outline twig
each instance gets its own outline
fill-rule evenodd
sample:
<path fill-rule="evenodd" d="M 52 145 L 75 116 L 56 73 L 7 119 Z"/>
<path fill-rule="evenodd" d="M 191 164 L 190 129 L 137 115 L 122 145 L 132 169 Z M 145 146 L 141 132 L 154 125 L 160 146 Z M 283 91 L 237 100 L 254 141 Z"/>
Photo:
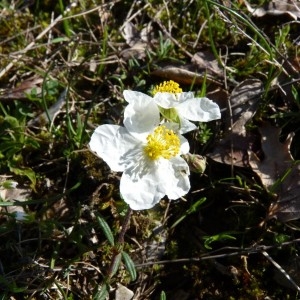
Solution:
<path fill-rule="evenodd" d="M 218 251 L 225 250 L 236 250 L 234 251 L 235 252 L 210 255 L 206 255 L 198 257 L 192 258 L 186 258 L 170 260 L 165 260 L 149 262 L 144 263 L 135 265 L 136 268 L 154 265 L 166 264 L 179 263 L 198 262 L 206 260 L 210 260 L 227 257 L 235 256 L 248 255 L 261 253 L 267 251 L 265 250 L 273 249 L 289 245 L 295 243 L 300 242 L 300 238 L 298 239 L 294 239 L 294 240 L 282 243 L 279 245 L 268 246 L 262 245 L 254 247 L 244 248 L 244 249 L 236 247 L 229 247 L 223 248 L 213 252 L 214 254 Z"/>
<path fill-rule="evenodd" d="M 289 281 L 296 289 L 299 293 L 300 292 L 300 288 L 295 282 L 289 275 L 277 262 L 272 259 L 266 251 L 263 251 L 262 254 L 277 268 Z"/>

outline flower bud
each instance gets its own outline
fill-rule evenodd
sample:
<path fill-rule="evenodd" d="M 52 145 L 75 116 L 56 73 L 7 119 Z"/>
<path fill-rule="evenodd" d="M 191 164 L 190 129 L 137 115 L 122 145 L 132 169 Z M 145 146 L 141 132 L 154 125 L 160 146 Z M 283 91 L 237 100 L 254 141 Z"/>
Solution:
<path fill-rule="evenodd" d="M 197 154 L 193 154 L 189 153 L 184 155 L 183 156 L 183 157 L 189 165 L 190 169 L 191 172 L 200 173 L 204 173 L 206 166 L 206 158 L 203 156 Z"/>

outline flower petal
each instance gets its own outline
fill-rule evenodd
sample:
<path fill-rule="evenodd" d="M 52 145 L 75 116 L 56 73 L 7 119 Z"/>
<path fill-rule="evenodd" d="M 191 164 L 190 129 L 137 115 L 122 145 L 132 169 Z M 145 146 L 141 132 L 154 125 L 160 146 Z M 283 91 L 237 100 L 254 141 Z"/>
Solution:
<path fill-rule="evenodd" d="M 131 100 L 131 101 L 126 107 L 124 113 L 124 124 L 128 131 L 132 134 L 138 136 L 141 134 L 145 135 L 152 131 L 160 122 L 160 117 L 159 110 L 152 98 L 142 93 L 136 92 L 124 91 L 124 95 L 134 95 Z"/>
<path fill-rule="evenodd" d="M 106 162 L 113 171 L 124 171 L 123 156 L 128 150 L 135 148 L 137 143 L 140 143 L 134 137 L 129 134 L 126 128 L 116 125 L 102 125 L 97 127 L 91 137 L 89 145 L 90 149 L 94 152 Z"/>
<path fill-rule="evenodd" d="M 157 92 L 154 96 L 153 98 L 156 104 L 164 108 L 169 108 L 176 107 L 179 103 L 176 97 L 176 94 L 169 93 L 163 92 Z"/>
<path fill-rule="evenodd" d="M 174 200 L 179 198 L 187 194 L 190 188 L 190 184 L 189 177 L 190 173 L 189 168 L 185 160 L 179 156 L 173 158 L 170 160 L 162 160 L 156 174 L 158 183 L 170 200 Z"/>
<path fill-rule="evenodd" d="M 182 117 L 192 121 L 197 121 L 206 122 L 218 119 L 222 118 L 221 117 L 219 106 L 211 100 L 207 98 L 193 98 L 179 104 L 176 108 L 178 110 L 178 114 Z"/>
<path fill-rule="evenodd" d="M 180 147 L 180 155 L 183 154 L 187 154 L 189 152 L 190 148 L 188 140 L 183 136 L 181 135 L 179 135 L 180 143 L 181 144 Z"/>
<path fill-rule="evenodd" d="M 180 120 L 180 128 L 179 132 L 182 134 L 184 134 L 191 131 L 195 130 L 198 127 L 195 124 L 186 119 L 181 117 Z"/>
<path fill-rule="evenodd" d="M 162 190 L 160 186 L 157 182 L 157 176 L 155 176 L 155 169 L 153 173 L 148 173 L 140 179 L 136 180 L 132 180 L 132 177 L 126 172 L 124 172 L 121 178 L 120 185 L 120 192 L 125 202 L 129 205 L 131 209 L 136 210 L 150 209 L 160 201 L 165 195 L 164 191 Z"/>
<path fill-rule="evenodd" d="M 121 195 L 126 203 L 134 210 L 140 210 L 152 208 L 155 205 L 166 195 L 171 199 L 177 199 L 186 194 L 190 190 L 189 173 L 190 175 L 189 168 L 185 160 L 180 157 L 176 157 L 169 160 L 163 159 L 153 162 L 149 162 L 147 168 L 147 172 L 140 177 L 136 177 L 130 170 L 126 169 L 121 177 L 120 188 Z M 145 168 L 145 164 L 141 163 L 136 169 L 134 173 L 138 172 L 137 168 L 141 168 L 141 173 Z"/>
<path fill-rule="evenodd" d="M 187 194 L 190 189 L 190 182 L 189 177 L 190 173 L 188 165 L 184 159 L 180 157 L 176 157 L 172 159 L 171 160 L 173 170 L 172 174 L 173 176 L 168 177 L 169 181 L 170 189 L 168 190 L 166 194 L 170 200 L 174 200 L 179 198 Z"/>
<path fill-rule="evenodd" d="M 192 92 L 183 92 L 177 95 L 179 104 L 180 103 L 194 98 L 194 93 Z"/>
<path fill-rule="evenodd" d="M 172 108 L 178 106 L 180 103 L 188 100 L 194 98 L 194 96 L 193 92 L 184 92 L 175 94 L 164 92 L 159 92 L 155 94 L 153 98 L 154 100 L 157 104 L 158 105 L 164 108 Z"/>
<path fill-rule="evenodd" d="M 124 90 L 123 93 L 124 99 L 129 103 L 133 103 L 137 101 L 141 101 L 138 99 L 142 99 L 143 102 L 146 98 L 152 99 L 151 97 L 146 94 L 145 94 L 141 92 L 129 90 Z"/>

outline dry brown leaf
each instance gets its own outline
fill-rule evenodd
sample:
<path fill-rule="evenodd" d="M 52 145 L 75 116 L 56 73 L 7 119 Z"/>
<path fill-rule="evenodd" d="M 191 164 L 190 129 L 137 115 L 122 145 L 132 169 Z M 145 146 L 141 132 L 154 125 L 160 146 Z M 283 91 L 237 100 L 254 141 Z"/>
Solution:
<path fill-rule="evenodd" d="M 253 145 L 257 144 L 257 137 L 249 134 L 246 130 L 245 125 L 252 118 L 256 111 L 257 105 L 257 99 L 263 90 L 263 84 L 258 80 L 246 80 L 236 87 L 233 91 L 230 98 L 230 102 L 232 106 L 232 119 L 233 126 L 226 131 L 223 138 L 212 154 L 208 154 L 209 157 L 218 162 L 241 167 L 250 167 L 259 177 L 264 186 L 277 194 L 277 201 L 271 205 L 266 219 L 276 218 L 280 221 L 285 222 L 300 218 L 300 163 L 295 162 L 290 152 L 290 146 L 294 134 L 290 134 L 286 141 L 282 143 L 279 142 L 280 129 L 274 127 L 267 123 L 263 124 L 259 129 L 261 136 L 261 147 L 265 157 L 261 161 L 254 153 Z"/>
<path fill-rule="evenodd" d="M 205 51 L 201 52 L 197 52 L 193 57 L 191 61 L 201 69 L 207 70 L 208 74 L 215 75 L 222 77 L 224 76 L 224 72 L 223 71 L 219 66 L 218 61 L 216 60 L 214 54 L 209 51 Z"/>
<path fill-rule="evenodd" d="M 4 93 L 0 95 L 0 99 L 1 101 L 12 100 L 21 100 L 28 99 L 27 95 L 25 94 L 30 94 L 33 88 L 36 88 L 36 94 L 40 94 L 42 89 L 41 87 L 41 83 L 42 83 L 44 79 L 43 78 L 35 77 L 24 79 L 18 86 L 11 89 L 7 89 Z"/>
<path fill-rule="evenodd" d="M 131 58 L 140 59 L 142 59 L 146 57 L 146 52 L 147 44 L 142 42 L 138 42 L 131 47 L 127 49 L 124 49 L 120 54 L 123 59 L 127 60 Z"/>
<path fill-rule="evenodd" d="M 250 4 L 245 0 L 243 0 L 248 10 L 253 16 L 257 17 L 272 16 L 279 16 L 286 15 L 295 20 L 297 20 L 300 16 L 300 4 L 298 1 L 288 0 L 273 0 L 265 5 L 264 7 L 252 8 Z"/>
<path fill-rule="evenodd" d="M 272 126 L 268 123 L 264 123 L 259 129 L 261 136 L 261 141 L 262 149 L 264 154 L 264 158 L 261 162 L 254 154 L 251 155 L 251 159 L 250 164 L 252 168 L 259 176 L 263 184 L 266 188 L 270 188 L 284 173 L 292 164 L 292 157 L 289 150 L 291 141 L 291 138 L 289 138 L 283 143 L 279 142 L 280 129 Z"/>
<path fill-rule="evenodd" d="M 265 123 L 260 129 L 262 149 L 264 153 L 264 159 L 260 161 L 255 155 L 251 155 L 250 164 L 253 170 L 260 178 L 264 186 L 277 194 L 278 198 L 276 202 L 271 205 L 268 214 L 267 219 L 275 218 L 283 222 L 294 220 L 300 218 L 300 164 L 295 162 L 290 152 L 290 147 L 293 136 L 291 133 L 284 143 L 279 142 L 280 129 L 273 127 L 269 123 Z"/>
<path fill-rule="evenodd" d="M 296 220 L 300 218 L 300 185 L 299 187 L 292 190 L 286 192 L 286 194 L 282 193 L 282 195 L 278 197 L 278 200 L 274 203 L 272 203 L 269 209 L 266 219 L 267 220 L 274 218 L 282 222 L 288 222 L 294 220 Z M 299 178 L 300 172 L 299 165 L 298 164 L 297 175 Z"/>
<path fill-rule="evenodd" d="M 146 26 L 140 33 L 137 29 L 131 22 L 126 22 L 123 26 L 122 34 L 126 42 L 130 47 L 130 48 L 122 50 L 120 54 L 123 59 L 127 60 L 131 58 L 142 59 L 146 57 L 146 50 L 148 46 L 148 41 L 150 40 L 151 28 L 150 26 Z"/>
<path fill-rule="evenodd" d="M 180 84 L 193 84 L 200 85 L 204 82 L 204 78 L 205 79 L 207 83 L 212 83 L 217 86 L 222 86 L 222 83 L 216 80 L 212 77 L 206 74 L 206 72 L 202 70 L 202 71 L 197 70 L 195 66 L 193 65 L 186 65 L 184 66 L 179 66 L 181 67 L 173 66 L 166 66 L 158 69 L 152 72 L 151 75 L 152 75 L 175 81 L 179 83 Z"/>
<path fill-rule="evenodd" d="M 260 80 L 252 79 L 242 81 L 232 92 L 230 99 L 230 103 L 232 107 L 232 117 L 228 119 L 228 128 L 225 133 L 223 138 L 213 152 L 207 156 L 218 162 L 236 166 L 244 167 L 249 166 L 249 150 L 251 151 L 256 138 L 247 132 L 245 126 L 249 120 L 251 120 L 256 111 L 258 102 L 257 100 L 263 89 L 263 85 Z"/>

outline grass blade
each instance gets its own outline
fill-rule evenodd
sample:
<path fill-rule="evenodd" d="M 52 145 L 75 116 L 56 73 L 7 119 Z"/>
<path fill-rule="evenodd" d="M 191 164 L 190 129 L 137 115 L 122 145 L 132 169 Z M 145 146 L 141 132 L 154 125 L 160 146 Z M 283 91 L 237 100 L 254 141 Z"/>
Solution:
<path fill-rule="evenodd" d="M 131 277 L 131 278 L 134 282 L 135 279 L 136 281 L 137 275 L 134 263 L 131 258 L 127 253 L 123 251 L 122 253 L 122 257 L 125 265 Z"/>
<path fill-rule="evenodd" d="M 97 216 L 97 219 L 100 226 L 107 239 L 112 246 L 116 245 L 114 239 L 113 234 L 109 226 L 106 221 L 105 221 L 103 217 L 99 216 Z"/>

